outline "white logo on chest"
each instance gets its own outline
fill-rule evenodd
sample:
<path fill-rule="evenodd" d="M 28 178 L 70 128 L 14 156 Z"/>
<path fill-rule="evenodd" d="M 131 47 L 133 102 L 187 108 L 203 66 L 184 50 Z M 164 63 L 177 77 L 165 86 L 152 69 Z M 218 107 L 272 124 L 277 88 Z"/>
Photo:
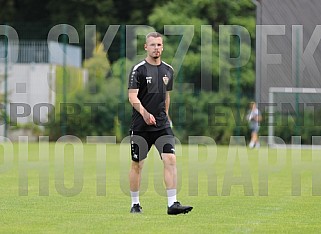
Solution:
<path fill-rule="evenodd" d="M 152 83 L 152 77 L 146 77 L 146 82 L 150 84 Z"/>

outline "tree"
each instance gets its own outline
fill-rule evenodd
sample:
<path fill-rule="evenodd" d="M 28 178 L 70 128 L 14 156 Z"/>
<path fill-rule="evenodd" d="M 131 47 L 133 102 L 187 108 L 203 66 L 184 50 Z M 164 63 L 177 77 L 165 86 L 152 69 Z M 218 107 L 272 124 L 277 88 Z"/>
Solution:
<path fill-rule="evenodd" d="M 6 23 L 13 20 L 16 11 L 15 7 L 14 0 L 1 0 L 0 3 L 0 22 Z"/>
<path fill-rule="evenodd" d="M 212 74 L 212 83 L 216 86 L 219 82 L 219 43 L 219 30 L 218 25 L 239 24 L 246 27 L 249 25 L 248 31 L 253 40 L 255 22 L 254 11 L 254 4 L 250 5 L 247 0 L 237 1 L 228 1 L 218 0 L 214 1 L 204 0 L 193 0 L 191 4 L 186 5 L 184 0 L 180 0 L 173 2 L 169 2 L 162 6 L 155 8 L 153 12 L 149 17 L 149 25 L 153 25 L 158 31 L 163 31 L 165 25 L 179 25 L 182 27 L 193 26 L 193 35 L 187 33 L 187 37 L 192 37 L 191 43 L 188 48 L 188 52 L 184 58 L 184 62 L 182 66 L 183 76 L 184 82 L 193 83 L 198 91 L 201 87 L 201 82 L 200 78 L 203 73 Z M 166 41 L 166 49 L 165 58 L 172 60 L 178 46 L 181 37 L 168 37 Z M 247 73 L 244 79 L 254 81 L 254 73 L 250 74 L 249 70 L 254 70 L 254 61 L 252 58 L 246 68 Z M 207 50 L 207 55 L 212 57 L 214 64 L 206 64 L 201 68 L 202 54 Z M 202 36 L 211 39 L 207 44 L 201 44 Z M 232 81 L 229 85 L 231 85 L 231 90 L 235 92 L 235 82 Z M 236 43 L 232 47 L 232 51 L 238 50 Z M 250 93 L 247 85 L 243 93 Z M 203 27 L 206 25 L 210 25 L 213 30 Z M 210 87 L 210 90 L 216 90 L 216 87 Z M 254 55 L 254 50 L 252 46 L 252 55 Z M 227 64 L 226 67 L 233 67 Z M 166 17 L 163 16 L 166 11 Z M 212 53 L 208 52 L 210 49 Z M 240 22 L 245 24 L 244 26 Z"/>
<path fill-rule="evenodd" d="M 104 47 L 102 43 L 101 43 L 94 49 L 93 53 L 93 57 L 89 58 L 84 61 L 84 68 L 88 69 L 89 77 L 89 82 L 88 86 L 90 91 L 95 92 L 99 92 L 99 90 L 104 84 L 107 73 L 110 71 L 111 67 L 109 62 L 107 58 L 106 59 L 106 54 L 104 50 Z"/>
<path fill-rule="evenodd" d="M 122 84 L 121 78 L 116 74 L 119 69 L 115 69 L 116 73 L 114 76 L 111 71 L 111 66 L 107 58 L 103 45 L 100 43 L 93 52 L 93 57 L 84 61 L 84 67 L 88 70 L 89 76 L 89 80 L 86 86 L 81 90 L 68 97 L 69 103 L 77 114 L 67 115 L 66 128 L 67 134 L 75 135 L 80 138 L 84 138 L 91 135 L 117 135 L 119 141 L 125 129 L 120 129 L 120 122 L 119 114 L 117 110 L 123 107 L 120 98 Z M 56 115 L 56 121 L 52 125 L 47 128 L 52 140 L 57 139 L 60 135 L 60 115 Z"/>

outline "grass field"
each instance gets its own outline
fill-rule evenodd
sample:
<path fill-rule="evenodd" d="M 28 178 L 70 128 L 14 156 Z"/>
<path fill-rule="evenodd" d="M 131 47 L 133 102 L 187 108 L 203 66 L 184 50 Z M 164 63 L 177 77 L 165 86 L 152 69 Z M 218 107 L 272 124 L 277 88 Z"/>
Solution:
<path fill-rule="evenodd" d="M 321 229 L 321 202 L 319 176 L 317 170 L 319 163 L 317 156 L 321 153 L 316 150 L 280 150 L 264 148 L 252 150 L 242 147 L 213 147 L 183 145 L 177 156 L 180 179 L 178 198 L 182 203 L 194 206 L 193 212 L 185 215 L 171 216 L 166 215 L 167 200 L 164 194 L 161 182 L 162 176 L 162 164 L 153 149 L 146 163 L 143 179 L 142 194 L 140 198 L 144 213 L 140 215 L 129 214 L 130 199 L 128 193 L 129 144 L 108 145 L 98 149 L 96 144 L 82 144 L 68 145 L 55 143 L 45 144 L 17 144 L 2 145 L 0 152 L 0 233 L 208 233 L 319 233 Z M 303 162 L 295 163 L 294 157 L 301 156 Z M 301 173 L 303 163 L 311 167 Z M 317 169 L 312 173 L 313 165 Z M 106 156 L 102 152 L 106 148 Z M 294 175 L 302 175 L 299 179 Z M 44 161 L 39 163 L 39 157 Z M 312 187 L 312 178 L 315 183 Z"/>

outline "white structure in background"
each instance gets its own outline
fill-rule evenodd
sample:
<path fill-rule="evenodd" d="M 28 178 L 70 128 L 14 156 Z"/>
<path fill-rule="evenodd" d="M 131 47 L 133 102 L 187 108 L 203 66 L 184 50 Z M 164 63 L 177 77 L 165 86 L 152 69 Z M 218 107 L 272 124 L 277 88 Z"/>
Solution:
<path fill-rule="evenodd" d="M 56 42 L 38 41 L 20 41 L 19 46 L 14 44 L 9 44 L 8 61 L 7 65 L 3 62 L 0 63 L 1 90 L 1 94 L 5 94 L 5 87 L 3 78 L 5 73 L 5 66 L 7 66 L 7 86 L 8 99 L 7 113 L 10 117 L 11 126 L 15 121 L 19 124 L 34 123 L 48 123 L 48 113 L 55 106 L 56 100 L 56 74 L 57 66 L 64 66 L 64 60 L 63 45 Z M 85 70 L 81 69 L 82 57 L 81 48 L 70 45 L 66 45 L 66 51 L 65 62 L 66 66 L 79 68 L 81 72 L 83 82 L 87 81 L 87 74 Z M 15 141 L 20 134 L 27 135 L 22 130 L 13 132 L 9 130 L 7 135 L 10 140 Z M 0 58 L 4 58 L 5 52 L 4 44 L 0 42 Z M 5 132 L 5 126 L 1 120 L 0 131 L 0 136 L 4 136 Z M 13 61 L 12 56 L 13 51 L 19 51 L 18 58 Z M 28 134 L 31 138 L 30 131 Z"/>
<path fill-rule="evenodd" d="M 257 23 L 256 40 L 256 103 L 267 103 L 269 100 L 269 88 L 274 87 L 307 88 L 321 88 L 321 81 L 320 77 L 321 71 L 320 67 L 321 63 L 320 28 L 321 20 L 320 16 L 321 6 L 321 0 L 316 0 L 251 0 L 256 4 L 257 14 L 256 25 Z M 291 102 L 288 100 L 282 100 L 285 102 Z"/>

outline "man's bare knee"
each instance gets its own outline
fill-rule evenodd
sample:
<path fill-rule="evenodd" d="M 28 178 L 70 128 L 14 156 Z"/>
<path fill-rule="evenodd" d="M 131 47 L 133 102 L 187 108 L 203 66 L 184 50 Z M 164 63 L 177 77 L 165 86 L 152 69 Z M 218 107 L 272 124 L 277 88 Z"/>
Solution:
<path fill-rule="evenodd" d="M 140 173 L 143 167 L 144 162 L 142 161 L 138 162 L 132 161 L 131 168 L 131 169 L 137 173 Z"/>
<path fill-rule="evenodd" d="M 163 161 L 165 165 L 176 165 L 176 158 L 175 154 L 165 153 L 163 153 L 162 156 Z"/>

